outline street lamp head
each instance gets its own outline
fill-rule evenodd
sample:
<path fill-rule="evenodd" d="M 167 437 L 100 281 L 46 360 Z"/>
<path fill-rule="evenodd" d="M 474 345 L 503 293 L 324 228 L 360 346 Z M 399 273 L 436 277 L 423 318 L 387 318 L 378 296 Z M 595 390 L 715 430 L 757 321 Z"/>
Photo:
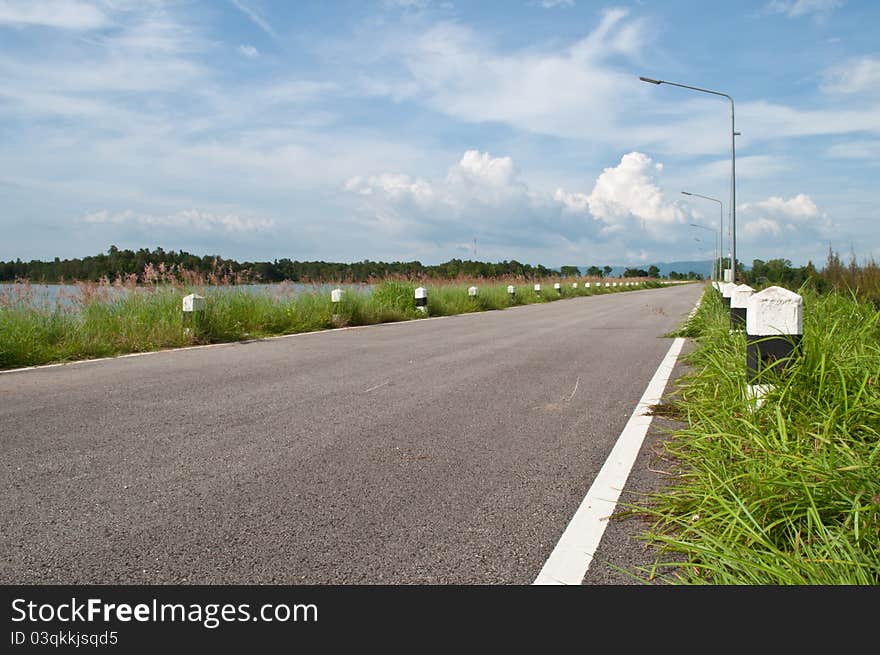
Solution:
<path fill-rule="evenodd" d="M 642 81 L 659 85 L 663 81 L 641 76 L 638 78 Z"/>

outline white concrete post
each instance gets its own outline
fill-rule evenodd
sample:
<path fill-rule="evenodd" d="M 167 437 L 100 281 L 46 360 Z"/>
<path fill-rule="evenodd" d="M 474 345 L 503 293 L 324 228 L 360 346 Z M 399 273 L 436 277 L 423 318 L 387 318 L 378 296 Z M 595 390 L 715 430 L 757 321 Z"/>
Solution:
<path fill-rule="evenodd" d="M 468 294 L 471 298 L 475 298 L 477 294 L 477 288 L 476 286 L 472 286 L 468 288 Z"/>
<path fill-rule="evenodd" d="M 736 285 L 728 282 L 724 282 L 721 287 L 722 297 L 722 302 L 725 307 L 729 309 L 730 307 L 730 300 L 732 292 Z"/>
<path fill-rule="evenodd" d="M 585 282 L 585 288 L 589 289 L 590 287 L 591 289 L 591 283 L 589 282 Z"/>
<path fill-rule="evenodd" d="M 610 287 L 610 283 L 609 282 L 605 282 L 605 285 L 604 285 L 606 288 Z"/>
<path fill-rule="evenodd" d="M 332 313 L 332 320 L 335 322 L 339 320 L 338 310 L 339 304 L 342 298 L 343 292 L 339 287 L 331 291 L 331 300 L 333 308 Z"/>
<path fill-rule="evenodd" d="M 515 287 L 512 285 L 508 285 L 507 290 L 508 293 L 511 301 L 514 300 L 515 296 Z"/>
<path fill-rule="evenodd" d="M 572 288 L 575 289 L 577 289 L 578 285 L 577 281 L 572 283 Z"/>
<path fill-rule="evenodd" d="M 558 294 L 561 294 L 561 284 L 557 282 L 558 283 L 554 283 L 554 289 L 556 290 Z"/>
<path fill-rule="evenodd" d="M 182 298 L 182 316 L 186 334 L 191 333 L 193 326 L 197 326 L 203 314 L 205 305 L 205 300 L 203 296 L 196 294 L 190 294 Z"/>
<path fill-rule="evenodd" d="M 427 290 L 423 287 L 419 287 L 415 289 L 415 301 L 417 309 L 423 313 L 427 313 Z"/>
<path fill-rule="evenodd" d="M 772 286 L 748 297 L 746 312 L 747 377 L 749 398 L 756 400 L 759 407 L 765 395 L 773 386 L 762 380 L 762 373 L 771 369 L 783 373 L 791 359 L 799 353 L 803 331 L 803 299 L 800 295 L 778 286 Z"/>
<path fill-rule="evenodd" d="M 735 286 L 731 293 L 731 330 L 741 331 L 745 329 L 746 316 L 748 300 L 756 291 L 750 286 L 744 284 Z"/>
<path fill-rule="evenodd" d="M 541 285 L 539 284 L 535 284 L 534 287 L 534 291 L 536 295 L 540 295 L 541 291 Z"/>

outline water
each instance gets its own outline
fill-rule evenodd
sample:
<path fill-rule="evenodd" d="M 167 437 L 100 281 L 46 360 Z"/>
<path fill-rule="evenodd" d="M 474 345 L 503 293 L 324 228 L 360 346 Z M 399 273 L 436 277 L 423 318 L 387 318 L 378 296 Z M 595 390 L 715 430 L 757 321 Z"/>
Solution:
<path fill-rule="evenodd" d="M 34 307 L 53 309 L 57 308 L 64 309 L 77 305 L 82 299 L 82 287 L 76 285 L 58 284 L 32 284 L 28 286 L 18 283 L 0 285 L 0 308 L 6 305 L 24 301 Z M 281 299 L 304 293 L 314 293 L 330 295 L 332 289 L 339 288 L 365 293 L 369 293 L 372 287 L 368 284 L 308 284 L 284 282 L 269 284 L 252 284 L 229 286 L 218 286 L 210 285 L 199 288 L 196 292 L 202 295 L 217 293 L 245 293 L 268 294 L 276 298 Z M 99 298 L 112 301 L 133 290 L 123 287 L 101 286 L 95 287 Z M 149 290 L 143 287 L 135 287 L 134 292 L 144 292 Z"/>

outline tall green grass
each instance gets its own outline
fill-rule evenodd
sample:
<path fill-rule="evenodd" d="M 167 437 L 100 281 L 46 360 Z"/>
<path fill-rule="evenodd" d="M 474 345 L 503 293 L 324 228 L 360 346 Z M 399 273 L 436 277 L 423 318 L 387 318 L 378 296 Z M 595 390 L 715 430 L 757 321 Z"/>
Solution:
<path fill-rule="evenodd" d="M 872 305 L 841 294 L 819 295 L 804 288 L 804 330 L 801 355 L 765 380 L 773 387 L 759 408 L 746 396 L 745 335 L 729 331 L 729 311 L 723 307 L 716 292 L 709 288 L 697 313 L 683 327 L 682 334 L 693 337 L 698 346 L 685 359 L 691 371 L 680 379 L 673 397 L 686 427 L 674 431 L 666 443 L 667 467 L 676 471 L 663 490 L 630 509 L 650 516 L 654 524 L 643 537 L 657 549 L 657 566 L 635 572 L 638 576 L 683 584 L 790 585 L 875 585 L 880 583 L 880 313 Z"/>
<path fill-rule="evenodd" d="M 231 283 L 206 291 L 205 280 L 176 282 L 167 275 L 139 287 L 128 281 L 124 293 L 112 293 L 113 285 L 82 284 L 76 301 L 52 306 L 35 304 L 26 286 L 15 295 L 0 293 L 0 369 L 85 359 L 193 345 L 226 342 L 339 327 L 364 325 L 507 308 L 516 305 L 580 296 L 660 286 L 659 282 L 639 280 L 639 286 L 585 289 L 582 279 L 574 290 L 570 281 L 561 281 L 561 294 L 552 288 L 554 280 L 542 280 L 542 294 L 534 294 L 533 283 L 517 282 L 513 299 L 507 294 L 508 281 L 488 283 L 480 280 L 461 280 L 453 283 L 401 280 L 380 280 L 369 289 L 347 288 L 337 308 L 333 306 L 327 286 L 296 293 L 257 293 Z M 194 291 L 205 296 L 205 309 L 197 324 L 184 323 L 181 308 L 182 297 Z M 415 305 L 414 291 L 421 284 L 428 289 L 427 313 L 420 312 Z M 467 288 L 473 284 L 479 288 L 475 298 L 468 295 Z"/>

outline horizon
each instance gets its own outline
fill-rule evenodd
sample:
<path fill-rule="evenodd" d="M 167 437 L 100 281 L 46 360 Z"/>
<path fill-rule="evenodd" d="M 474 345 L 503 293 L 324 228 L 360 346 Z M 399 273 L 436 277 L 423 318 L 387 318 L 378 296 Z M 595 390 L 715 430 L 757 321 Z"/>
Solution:
<path fill-rule="evenodd" d="M 640 75 L 729 93 L 736 105 L 736 255 L 742 267 L 756 260 L 787 259 L 795 266 L 824 263 L 829 249 L 864 260 L 880 259 L 879 191 L 874 181 L 880 155 L 880 54 L 873 28 L 880 20 L 880 4 L 845 0 L 758 0 L 726 6 L 691 1 L 604 3 L 575 0 L 463 3 L 428 0 L 393 0 L 292 3 L 266 0 L 189 1 L 13 0 L 0 3 L 0 131 L 7 146 L 0 155 L 0 186 L 7 210 L 0 219 L 0 261 L 88 258 L 107 242 L 134 251 L 160 242 L 179 252 L 219 252 L 236 261 L 421 261 L 517 261 L 556 269 L 580 261 L 636 268 L 676 261 L 711 261 L 717 237 L 718 205 L 682 195 L 683 190 L 721 200 L 725 257 L 729 250 L 730 106 L 724 98 L 638 81 Z"/>

